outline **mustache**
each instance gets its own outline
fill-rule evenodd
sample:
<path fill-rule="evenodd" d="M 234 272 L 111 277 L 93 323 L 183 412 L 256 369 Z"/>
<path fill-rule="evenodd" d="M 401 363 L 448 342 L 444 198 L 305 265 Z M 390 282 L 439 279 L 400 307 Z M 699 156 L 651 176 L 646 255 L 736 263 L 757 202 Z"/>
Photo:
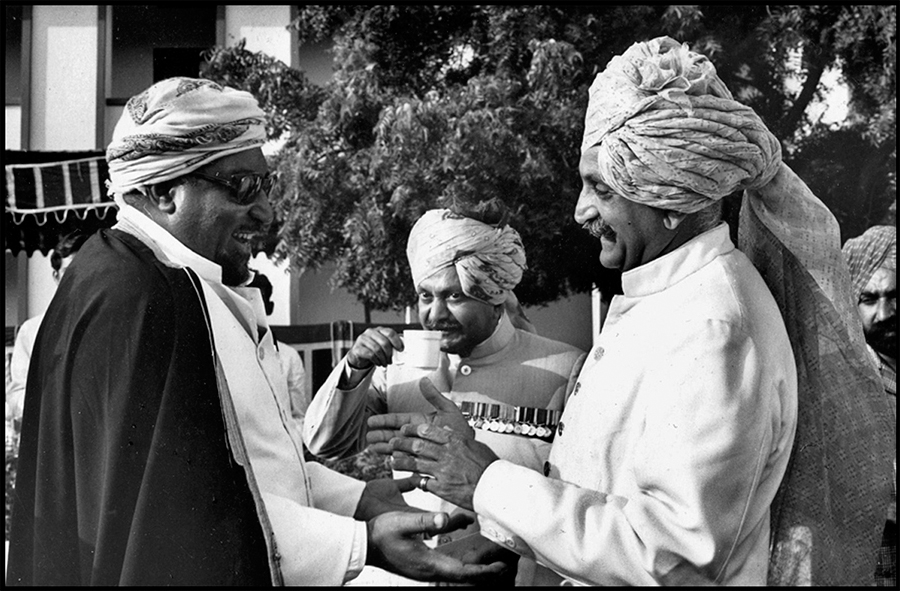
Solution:
<path fill-rule="evenodd" d="M 897 317 L 895 316 L 887 320 L 875 323 L 870 328 L 870 334 L 883 337 L 890 336 L 896 333 L 898 328 L 898 324 Z"/>
<path fill-rule="evenodd" d="M 425 327 L 427 330 L 446 331 L 453 331 L 461 329 L 461 325 L 454 323 L 437 323 L 435 324 L 426 324 Z"/>
<path fill-rule="evenodd" d="M 616 232 L 600 218 L 596 218 L 582 224 L 582 228 L 586 231 L 593 237 L 599 239 L 603 237 L 611 239 L 616 236 Z"/>

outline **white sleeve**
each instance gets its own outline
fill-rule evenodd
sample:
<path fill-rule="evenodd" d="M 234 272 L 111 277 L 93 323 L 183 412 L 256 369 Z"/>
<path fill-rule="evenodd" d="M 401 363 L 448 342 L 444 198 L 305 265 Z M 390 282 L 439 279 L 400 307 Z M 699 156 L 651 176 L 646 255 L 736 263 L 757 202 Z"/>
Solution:
<path fill-rule="evenodd" d="M 289 345 L 279 342 L 279 354 L 284 359 L 290 399 L 292 416 L 299 421 L 303 421 L 308 407 L 310 403 L 311 395 L 306 382 L 306 371 L 299 352 Z"/>
<path fill-rule="evenodd" d="M 342 390 L 338 387 L 341 379 L 348 371 L 361 371 L 350 369 L 345 357 L 333 370 L 325 382 L 319 389 L 307 409 L 302 432 L 304 443 L 313 454 L 326 458 L 340 458 L 349 456 L 362 450 L 366 444 L 367 400 L 373 369 L 366 370 L 363 379 L 351 390 Z"/>
<path fill-rule="evenodd" d="M 6 402 L 13 417 L 21 419 L 23 408 L 28 370 L 33 346 L 42 316 L 27 319 L 20 327 L 16 337 L 10 363 L 10 380 L 6 392 Z"/>
<path fill-rule="evenodd" d="M 339 473 L 313 462 L 305 464 L 313 507 L 304 506 L 290 499 L 267 492 L 262 493 L 272 526 L 275 531 L 285 584 L 303 586 L 340 585 L 356 577 L 365 565 L 367 549 L 367 530 L 365 522 L 353 520 L 353 516 L 365 486 L 364 482 Z"/>
<path fill-rule="evenodd" d="M 365 565 L 366 555 L 367 531 L 365 522 L 357 521 L 350 517 L 341 516 L 321 509 L 303 506 L 287 498 L 264 492 L 262 494 L 277 542 L 281 570 L 286 586 L 337 586 L 356 577 Z"/>
<path fill-rule="evenodd" d="M 689 572 L 718 577 L 737 546 L 767 530 L 772 478 L 760 484 L 778 427 L 779 411 L 772 384 L 764 381 L 759 352 L 751 342 L 712 325 L 683 350 L 690 351 L 693 363 L 674 363 L 675 359 L 659 360 L 667 366 L 658 383 L 647 385 L 669 395 L 652 397 L 656 404 L 642 406 L 645 427 L 631 452 L 636 489 L 625 498 L 549 477 L 502 460 L 492 462 L 478 483 L 473 500 L 484 535 L 526 556 L 533 554 L 538 561 L 565 576 L 589 585 L 657 585 L 667 577 Z"/>

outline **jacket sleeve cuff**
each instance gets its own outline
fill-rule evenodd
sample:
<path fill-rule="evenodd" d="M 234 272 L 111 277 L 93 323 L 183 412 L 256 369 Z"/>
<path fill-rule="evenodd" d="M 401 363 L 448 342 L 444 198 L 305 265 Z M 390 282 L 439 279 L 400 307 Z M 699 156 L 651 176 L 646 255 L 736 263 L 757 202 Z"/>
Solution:
<path fill-rule="evenodd" d="M 528 501 L 518 495 L 509 493 L 513 490 L 525 490 L 531 478 L 541 478 L 539 473 L 504 460 L 497 460 L 488 466 L 477 485 L 473 497 L 473 507 L 477 515 L 481 534 L 492 541 L 528 558 L 534 559 L 535 555 L 529 546 L 509 528 L 503 523 L 515 523 L 531 512 Z"/>

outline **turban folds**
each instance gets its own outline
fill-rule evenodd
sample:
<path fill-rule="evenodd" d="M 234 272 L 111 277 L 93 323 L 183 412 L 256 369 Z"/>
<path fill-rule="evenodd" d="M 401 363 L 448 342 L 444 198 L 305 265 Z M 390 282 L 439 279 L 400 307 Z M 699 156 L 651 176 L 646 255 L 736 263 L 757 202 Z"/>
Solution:
<path fill-rule="evenodd" d="M 737 190 L 765 186 L 775 175 L 781 160 L 780 145 L 753 110 L 735 101 L 707 58 L 670 38 L 662 37 L 633 45 L 622 55 L 614 57 L 590 87 L 581 152 L 599 144 L 598 162 L 601 178 L 617 193 L 630 200 L 650 206 L 687 213 L 694 213 Z"/>
<path fill-rule="evenodd" d="M 262 145 L 265 141 L 265 116 L 252 94 L 221 85 L 209 80 L 186 78 L 171 78 L 159 82 L 129 100 L 114 132 L 106 153 L 110 179 L 108 187 L 110 194 L 119 196 L 141 186 L 159 183 L 184 175 L 222 157 Z"/>
<path fill-rule="evenodd" d="M 896 227 L 884 225 L 870 227 L 860 236 L 846 241 L 843 248 L 843 252 L 847 261 L 854 295 L 857 299 L 877 269 L 884 267 L 896 269 Z"/>
<path fill-rule="evenodd" d="M 413 226 L 407 244 L 407 255 L 414 284 L 417 288 L 420 282 L 442 269 L 455 265 L 464 293 L 470 297 L 494 305 L 505 303 L 510 291 L 519 283 L 526 266 L 524 247 L 517 231 L 508 225 L 498 227 L 467 217 L 462 216 L 446 209 L 428 210 Z"/>

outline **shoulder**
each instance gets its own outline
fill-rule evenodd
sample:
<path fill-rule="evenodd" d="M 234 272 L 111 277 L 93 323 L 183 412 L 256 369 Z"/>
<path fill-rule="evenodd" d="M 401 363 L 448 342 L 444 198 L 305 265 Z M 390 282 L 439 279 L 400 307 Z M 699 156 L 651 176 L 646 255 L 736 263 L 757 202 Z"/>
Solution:
<path fill-rule="evenodd" d="M 26 319 L 21 325 L 16 333 L 16 341 L 33 341 L 42 321 L 44 315 L 42 314 Z"/>
<path fill-rule="evenodd" d="M 568 356 L 576 358 L 585 354 L 583 350 L 567 343 L 518 329 L 516 331 L 516 341 L 518 341 L 518 346 L 524 349 L 559 355 Z"/>
<path fill-rule="evenodd" d="M 138 318 L 165 318 L 173 320 L 178 304 L 197 300 L 189 278 L 183 269 L 168 267 L 158 260 L 151 250 L 136 238 L 126 233 L 111 229 L 102 230 L 87 240 L 64 275 L 48 312 L 58 323 L 60 314 L 70 318 L 73 313 L 90 317 L 107 316 L 129 322 L 138 322 Z"/>
<path fill-rule="evenodd" d="M 537 363 L 548 368 L 553 368 L 557 371 L 567 373 L 570 368 L 581 364 L 587 354 L 579 348 L 569 344 L 525 331 L 517 329 L 513 339 L 510 344 L 510 349 L 508 359 L 515 362 L 532 364 Z"/>
<path fill-rule="evenodd" d="M 132 298 L 137 294 L 154 297 L 181 291 L 190 285 L 187 275 L 182 269 L 167 266 L 156 257 L 150 248 L 132 235 L 113 229 L 99 231 L 85 243 L 62 280 L 61 285 L 68 280 L 71 284 L 70 291 L 88 293 L 100 289 L 116 300 Z"/>

